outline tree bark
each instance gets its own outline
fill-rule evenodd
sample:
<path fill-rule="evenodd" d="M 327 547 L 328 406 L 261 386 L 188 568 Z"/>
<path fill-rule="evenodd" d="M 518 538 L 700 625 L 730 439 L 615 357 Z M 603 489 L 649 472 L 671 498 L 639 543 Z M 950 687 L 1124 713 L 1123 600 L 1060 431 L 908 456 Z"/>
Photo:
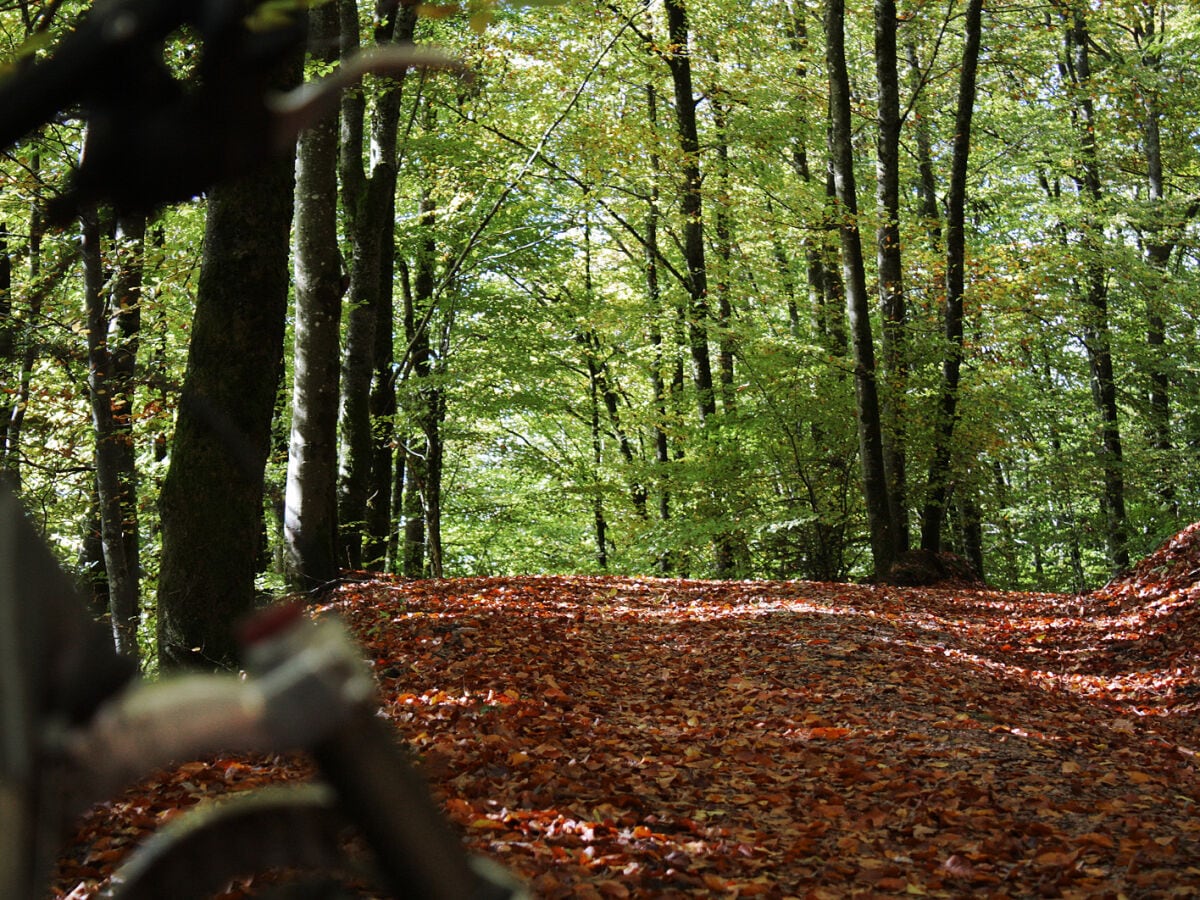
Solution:
<path fill-rule="evenodd" d="M 1085 206 L 1083 244 L 1085 249 L 1084 324 L 1084 343 L 1088 354 L 1094 402 L 1101 421 L 1100 456 L 1104 478 L 1102 505 L 1105 515 L 1106 542 L 1111 563 L 1117 571 L 1130 565 L 1123 465 L 1123 457 L 1108 311 L 1107 273 L 1101 260 L 1102 224 L 1096 220 L 1103 194 L 1096 141 L 1096 122 L 1094 104 L 1091 98 L 1090 40 L 1085 7 L 1077 2 L 1071 9 L 1067 35 L 1075 100 L 1075 118 L 1081 151 L 1080 172 L 1076 179 L 1082 193 Z"/>
<path fill-rule="evenodd" d="M 1157 280 L 1152 283 L 1146 295 L 1146 340 L 1148 352 L 1148 401 L 1149 445 L 1159 456 L 1157 492 L 1164 506 L 1173 513 L 1178 512 L 1178 501 L 1168 462 L 1173 446 L 1171 427 L 1171 402 L 1166 320 L 1166 306 L 1162 294 L 1168 277 L 1167 268 L 1176 243 L 1165 222 L 1166 186 L 1162 155 L 1160 122 L 1162 115 L 1158 91 L 1152 88 L 1144 91 L 1145 119 L 1143 129 L 1147 168 L 1147 181 L 1150 218 L 1145 245 L 1145 258 Z M 1139 30 L 1142 46 L 1157 48 L 1157 26 L 1154 8 L 1150 6 Z M 1161 69 L 1161 57 L 1157 49 L 1148 49 L 1142 56 L 1141 65 L 1153 76 L 1155 85 Z M 1189 210 L 1185 220 L 1194 216 L 1194 210 Z"/>
<path fill-rule="evenodd" d="M 897 55 L 897 14 L 895 0 L 875 0 L 875 43 L 878 114 L 876 195 L 879 219 L 876 230 L 876 250 L 881 316 L 883 428 L 884 461 L 893 531 L 897 553 L 904 553 L 909 547 L 907 499 L 905 400 L 907 376 L 906 345 L 906 300 L 904 291 L 900 229 L 899 166 L 900 133 L 899 86 Z"/>
<path fill-rule="evenodd" d="M 440 526 L 442 445 L 441 424 L 444 413 L 442 391 L 434 382 L 436 358 L 430 335 L 431 312 L 436 299 L 435 295 L 437 270 L 436 207 L 427 189 L 419 204 L 418 226 L 420 237 L 415 263 L 412 296 L 405 315 L 406 336 L 408 340 L 407 359 L 410 383 L 411 411 L 419 436 L 408 445 L 405 467 L 415 492 L 412 503 L 406 507 L 406 573 L 439 577 L 442 573 L 442 555 Z"/>
<path fill-rule="evenodd" d="M 829 0 L 826 11 L 827 62 L 830 79 L 831 135 L 830 152 L 839 216 L 847 315 L 854 358 L 856 405 L 863 484 L 875 574 L 879 579 L 886 576 L 895 557 L 895 537 L 892 530 L 887 478 L 884 470 L 881 425 L 868 295 L 859 226 L 853 163 L 852 131 L 849 83 L 844 44 L 844 0 Z"/>
<path fill-rule="evenodd" d="M 392 206 L 396 183 L 397 136 L 403 76 L 398 76 L 374 103 L 368 154 L 364 154 L 366 105 L 362 90 L 347 91 L 343 99 L 339 170 L 351 253 L 350 277 L 341 372 L 340 445 L 338 500 L 341 563 L 356 568 L 380 565 L 379 549 L 386 546 L 386 535 L 372 534 L 368 561 L 364 556 L 364 543 L 371 531 L 368 525 L 371 504 L 389 504 L 391 485 L 391 439 L 376 441 L 376 426 L 387 431 L 391 426 L 388 402 L 381 399 L 382 381 L 392 386 L 389 361 L 392 339 Z M 416 6 L 396 4 L 375 30 L 376 43 L 411 41 L 416 21 Z M 344 58 L 359 47 L 358 9 L 354 0 L 340 0 L 342 51 Z M 363 156 L 369 154 L 371 169 L 367 171 Z M 381 458 L 380 447 L 387 444 L 387 457 Z"/>
<path fill-rule="evenodd" d="M 160 496 L 163 543 L 158 600 L 158 642 L 160 662 L 165 667 L 230 667 L 238 657 L 231 626 L 253 608 L 255 567 L 263 512 L 263 476 L 281 367 L 289 281 L 289 232 L 292 219 L 294 182 L 292 160 L 273 164 L 255 176 L 221 184 L 210 191 L 192 335 L 169 467 Z M 302 59 L 299 53 L 280 76 L 282 87 L 298 84 Z"/>
<path fill-rule="evenodd" d="M 946 220 L 946 258 L 944 332 L 945 342 L 940 399 L 935 428 L 934 444 L 928 478 L 927 497 L 922 519 L 921 545 L 924 550 L 939 552 L 951 477 L 954 432 L 957 420 L 960 379 L 963 354 L 963 297 L 965 285 L 965 206 L 972 119 L 975 105 L 977 68 L 981 38 L 981 20 L 982 0 L 969 0 L 965 16 L 965 38 L 959 82 Z"/>
<path fill-rule="evenodd" d="M 680 208 L 683 221 L 684 251 L 687 267 L 687 287 L 690 303 L 687 318 L 688 342 L 693 362 L 693 380 L 701 422 L 708 423 L 717 411 L 708 338 L 709 303 L 704 230 L 699 138 L 697 120 L 697 101 L 693 88 L 688 18 L 684 0 L 667 0 L 666 7 L 670 52 L 667 57 L 673 84 L 678 141 L 682 154 Z"/>
<path fill-rule="evenodd" d="M 342 265 L 337 236 L 337 160 L 338 120 L 334 117 L 316 124 L 300 134 L 297 151 L 294 238 L 295 306 L 292 414 L 283 528 L 286 574 L 293 589 L 309 589 L 332 581 L 337 576 L 337 508 L 336 497 L 340 322 L 342 292 Z M 329 64 L 337 60 L 338 12 L 332 3 L 311 10 L 309 24 L 309 53 L 312 58 Z"/>
<path fill-rule="evenodd" d="M 932 143 L 926 117 L 914 106 L 916 119 L 914 128 L 918 173 L 919 212 L 923 220 L 930 248 L 936 252 L 941 247 L 942 235 L 936 178 L 932 158 Z M 916 42 L 910 39 L 906 44 L 906 53 L 911 87 L 914 95 L 920 92 L 924 77 L 921 69 Z"/>
<path fill-rule="evenodd" d="M 649 316 L 649 338 L 653 353 L 650 369 L 650 377 L 654 411 L 653 429 L 658 496 L 657 511 L 659 520 L 665 523 L 671 519 L 670 454 L 669 437 L 666 428 L 669 413 L 667 383 L 664 373 L 667 363 L 662 320 L 663 306 L 658 264 L 660 252 L 658 230 L 660 217 L 658 184 L 661 171 L 661 161 L 657 153 L 652 151 L 650 157 L 651 186 L 646 211 L 644 273 Z M 648 121 L 652 132 L 658 132 L 658 94 L 653 84 L 648 83 L 645 87 Z M 671 571 L 671 554 L 665 551 L 660 553 L 655 563 L 658 570 L 665 575 Z"/>
<path fill-rule="evenodd" d="M 102 231 L 99 213 L 94 204 L 81 215 L 85 305 L 87 314 L 88 383 L 94 433 L 96 482 L 99 502 L 101 545 L 108 586 L 112 632 L 116 651 L 137 661 L 139 654 L 137 634 L 140 617 L 137 574 L 128 557 L 124 521 L 122 459 L 119 444 L 122 438 L 116 423 L 114 393 L 109 346 L 109 309 L 105 288 L 108 279 L 103 260 Z"/>
<path fill-rule="evenodd" d="M 24 419 L 29 403 L 33 372 L 39 357 L 40 341 L 34 339 L 33 330 L 39 323 L 43 301 L 49 287 L 42 265 L 42 240 L 45 228 L 40 201 L 35 201 L 30 208 L 29 258 L 28 271 L 31 288 L 25 325 L 13 329 L 16 370 L 13 374 L 13 382 L 9 388 L 11 398 L 0 410 L 3 421 L 3 458 L 0 462 L 0 473 L 14 492 L 19 492 L 22 483 L 21 460 L 21 447 Z M 34 154 L 30 169 L 36 174 L 40 171 L 40 156 Z"/>

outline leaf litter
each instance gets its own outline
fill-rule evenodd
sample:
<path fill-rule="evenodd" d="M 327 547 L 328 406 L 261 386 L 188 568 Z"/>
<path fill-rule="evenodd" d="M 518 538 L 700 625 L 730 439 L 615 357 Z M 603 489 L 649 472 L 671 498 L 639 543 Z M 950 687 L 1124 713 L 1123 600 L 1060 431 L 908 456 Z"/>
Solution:
<path fill-rule="evenodd" d="M 413 581 L 368 579 L 340 586 L 320 612 L 340 615 L 356 633 L 379 681 L 385 714 L 418 754 L 438 799 L 472 850 L 491 856 L 525 878 L 538 897 L 957 897 L 1174 897 L 1200 894 L 1200 782 L 1197 778 L 1200 621 L 1200 530 L 1185 531 L 1123 578 L 1084 596 L 797 582 L 716 582 L 606 577 L 523 577 Z M 81 900 L 98 894 L 125 853 L 157 826 L 207 797 L 311 774 L 302 758 L 206 759 L 160 774 L 91 812 L 59 863 L 52 897 Z M 230 886 L 226 897 L 254 896 L 257 882 L 252 877 Z"/>

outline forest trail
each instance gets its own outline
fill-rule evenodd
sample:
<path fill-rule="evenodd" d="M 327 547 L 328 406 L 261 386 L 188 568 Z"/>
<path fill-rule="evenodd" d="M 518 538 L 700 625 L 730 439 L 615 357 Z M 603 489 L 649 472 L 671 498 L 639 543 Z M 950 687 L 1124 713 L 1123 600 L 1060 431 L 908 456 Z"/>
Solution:
<path fill-rule="evenodd" d="M 1200 623 L 1200 530 L 1185 531 L 1125 578 L 1085 597 L 952 588 L 918 589 L 798 582 L 711 582 L 605 577 L 520 577 L 411 582 L 373 580 L 341 586 L 325 609 L 345 617 L 361 640 L 379 678 L 387 715 L 422 755 L 435 790 L 473 848 L 496 858 L 528 879 L 538 897 L 846 896 L 1164 897 L 1200 894 L 1200 779 L 1197 775 Z M 195 763 L 144 784 L 90 816 L 57 873 L 57 897 L 91 898 L 130 842 L 196 799 L 303 773 L 296 761 L 219 759 Z M 254 884 L 239 884 L 227 896 L 253 895 Z"/>

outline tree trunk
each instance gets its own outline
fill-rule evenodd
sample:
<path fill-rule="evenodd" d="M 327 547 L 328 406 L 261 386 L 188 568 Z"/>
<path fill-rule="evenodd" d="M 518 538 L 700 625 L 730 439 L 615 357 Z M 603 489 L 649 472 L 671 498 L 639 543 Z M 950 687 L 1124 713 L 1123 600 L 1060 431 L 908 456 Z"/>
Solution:
<path fill-rule="evenodd" d="M 41 341 L 35 340 L 32 331 L 39 324 L 43 299 L 50 283 L 57 279 L 44 280 L 42 268 L 42 239 L 45 228 L 40 203 L 35 200 L 30 209 L 29 259 L 29 282 L 33 287 L 29 300 L 26 324 L 14 330 L 17 369 L 12 385 L 8 388 L 11 398 L 0 410 L 4 423 L 3 459 L 0 470 L 14 493 L 19 491 L 22 483 L 21 462 L 21 443 L 24 419 L 29 404 L 33 370 L 38 360 Z M 31 166 L 32 173 L 40 172 L 40 157 L 35 154 Z"/>
<path fill-rule="evenodd" d="M 708 423 L 716 411 L 714 386 L 708 342 L 708 276 L 705 255 L 700 148 L 696 113 L 698 104 L 693 90 L 688 19 L 684 0 L 667 0 L 666 7 L 669 41 L 672 51 L 667 57 L 673 83 L 678 141 L 682 152 L 680 209 L 683 221 L 684 249 L 687 272 L 687 287 L 690 303 L 687 319 L 688 342 L 693 362 L 693 379 L 701 422 Z"/>
<path fill-rule="evenodd" d="M 906 462 L 905 400 L 907 376 L 906 345 L 906 302 L 904 293 L 900 230 L 899 175 L 900 121 L 896 31 L 897 15 L 895 0 L 875 0 L 875 47 L 878 96 L 878 119 L 876 192 L 879 220 L 876 231 L 876 251 L 881 314 L 883 429 L 884 463 L 896 551 L 903 554 L 909 547 Z"/>
<path fill-rule="evenodd" d="M 601 432 L 599 368 L 589 346 L 585 351 L 587 369 L 589 377 L 589 423 L 591 436 L 593 477 L 592 491 L 593 534 L 595 542 L 595 559 L 597 567 L 604 572 L 608 566 L 607 543 L 607 520 L 605 514 L 601 475 L 603 441 Z"/>
<path fill-rule="evenodd" d="M 961 365 L 963 356 L 963 296 L 965 284 L 965 205 L 972 118 L 975 104 L 977 68 L 981 36 L 981 18 L 982 0 L 970 0 L 965 15 L 965 39 L 959 83 L 946 221 L 946 256 L 944 334 L 946 342 L 942 370 L 942 382 L 922 525 L 922 548 L 932 552 L 940 551 L 942 529 L 950 486 L 954 431 L 957 419 Z"/>
<path fill-rule="evenodd" d="M 719 89 L 714 89 L 711 101 L 717 145 L 716 152 L 719 202 L 715 204 L 713 233 L 719 269 L 716 288 L 718 337 L 717 342 L 718 381 L 723 412 L 728 415 L 736 408 L 735 372 L 736 352 L 733 329 L 732 275 L 733 259 L 733 218 L 731 214 L 730 166 L 727 127 L 727 113 L 719 96 Z"/>
<path fill-rule="evenodd" d="M 1172 449 L 1169 360 L 1163 288 L 1168 278 L 1167 267 L 1175 246 L 1175 239 L 1169 235 L 1164 217 L 1166 193 L 1161 144 L 1160 120 L 1162 115 L 1157 90 L 1145 91 L 1144 143 L 1147 161 L 1148 193 L 1151 220 L 1145 247 L 1146 260 L 1158 280 L 1151 284 L 1146 297 L 1146 340 L 1148 351 L 1149 394 L 1148 399 L 1149 445 L 1159 456 L 1157 492 L 1165 508 L 1175 514 L 1178 510 L 1178 502 L 1169 462 Z M 1156 47 L 1156 21 L 1152 9 L 1144 18 L 1145 45 Z M 1161 71 L 1161 58 L 1157 51 L 1143 54 L 1142 64 L 1156 79 Z M 1195 214 L 1190 210 L 1185 221 Z"/>
<path fill-rule="evenodd" d="M 856 407 L 863 483 L 875 575 L 880 578 L 886 576 L 895 557 L 895 537 L 892 530 L 887 480 L 884 470 L 881 426 L 868 295 L 859 226 L 853 163 L 852 131 L 849 84 L 844 42 L 844 0 L 829 0 L 826 12 L 827 60 L 830 82 L 831 129 L 830 152 L 839 216 L 847 315 L 855 364 Z"/>
<path fill-rule="evenodd" d="M 391 317 L 392 207 L 397 175 L 396 162 L 397 135 L 403 76 L 399 76 L 373 105 L 369 153 L 364 153 L 366 104 L 362 90 L 346 91 L 342 105 L 340 171 L 348 239 L 351 246 L 350 279 L 341 374 L 341 403 L 339 417 L 340 450 L 338 500 L 341 563 L 358 569 L 368 562 L 379 567 L 379 548 L 386 545 L 386 535 L 378 533 L 378 516 L 370 516 L 371 504 L 388 504 L 391 488 L 390 433 L 386 464 L 381 459 L 372 412 L 388 416 L 379 426 L 385 430 L 391 426 L 388 401 L 381 399 L 382 381 L 390 386 Z M 411 41 L 416 21 L 416 6 L 396 4 L 375 30 L 376 43 Z M 340 0 L 342 51 L 344 58 L 359 47 L 358 9 L 354 0 Z M 374 524 L 369 561 L 364 558 L 364 542 L 372 531 L 368 519 Z M 372 169 L 367 173 L 363 157 L 369 155 Z"/>
<path fill-rule="evenodd" d="M 133 408 L 135 393 L 139 387 L 139 354 L 141 349 L 142 315 L 144 292 L 146 220 L 144 214 L 118 214 L 115 238 L 115 270 L 112 276 L 110 310 L 113 326 L 108 339 L 113 403 L 113 416 L 117 439 L 118 476 L 121 486 L 122 523 L 128 564 L 135 578 L 141 578 L 141 559 L 138 514 L 138 494 L 139 486 L 133 428 L 134 421 Z"/>
<path fill-rule="evenodd" d="M 282 360 L 289 277 L 289 235 L 293 209 L 293 163 L 289 160 L 274 164 L 255 176 L 215 186 L 209 194 L 205 235 L 186 375 L 181 394 L 170 465 L 160 496 L 163 543 L 158 601 L 158 641 L 160 661 L 165 667 L 198 666 L 206 668 L 233 666 L 238 655 L 230 626 L 253 608 L 255 568 L 263 509 L 263 478 Z M 298 53 L 281 80 L 286 87 L 299 82 L 302 60 Z"/>
<path fill-rule="evenodd" d="M 340 321 L 342 292 L 342 265 L 337 236 L 337 160 L 338 120 L 333 116 L 301 132 L 297 150 L 294 235 L 295 306 L 292 414 L 283 528 L 286 574 L 293 589 L 309 589 L 332 581 L 337 576 L 337 511 L 336 496 Z M 312 58 L 330 64 L 337 59 L 338 20 L 335 5 L 329 4 L 311 10 L 309 24 L 309 53 Z"/>
<path fill-rule="evenodd" d="M 87 316 L 88 383 L 95 443 L 95 465 L 100 517 L 101 546 L 108 584 L 112 633 L 116 651 L 135 660 L 139 657 L 137 634 L 140 619 L 137 575 L 128 558 L 124 522 L 123 491 L 119 442 L 122 438 L 115 422 L 111 359 L 108 345 L 109 311 L 105 289 L 108 279 L 103 260 L 102 232 L 98 210 L 93 205 L 81 215 L 85 305 Z"/>
<path fill-rule="evenodd" d="M 13 314 L 12 271 L 12 259 L 9 246 L 7 222 L 0 222 L 0 387 L 15 394 L 17 370 L 17 322 Z M 9 404 L 0 405 L 0 478 L 8 482 L 8 487 L 16 489 L 17 475 L 9 466 L 15 467 L 15 459 L 10 459 L 7 451 L 9 424 Z"/>
<path fill-rule="evenodd" d="M 436 208 L 427 189 L 419 202 L 418 226 L 420 237 L 414 267 L 412 297 L 406 301 L 405 332 L 407 340 L 406 369 L 410 374 L 411 413 L 419 435 L 408 444 L 405 468 L 412 486 L 405 510 L 405 573 L 414 576 L 431 573 L 433 557 L 440 559 L 440 547 L 434 548 L 434 537 L 440 538 L 440 531 L 430 519 L 430 512 L 440 512 L 440 480 L 435 468 L 440 462 L 439 404 L 438 391 L 428 385 L 434 370 L 434 355 L 431 343 L 430 324 L 436 284 L 437 247 L 435 230 Z"/>
<path fill-rule="evenodd" d="M 926 119 L 918 108 L 914 106 L 915 124 L 914 129 L 918 172 L 919 211 L 924 223 L 930 248 L 936 252 L 940 248 L 942 236 L 936 178 L 933 165 L 930 133 Z M 906 44 L 906 53 L 913 96 L 920 92 L 924 80 L 915 41 L 909 40 Z"/>
<path fill-rule="evenodd" d="M 1101 259 L 1102 225 L 1096 219 L 1102 198 L 1102 188 L 1096 142 L 1096 126 L 1094 104 L 1091 98 L 1090 43 L 1084 6 L 1077 4 L 1072 7 L 1067 38 L 1071 54 L 1070 67 L 1075 88 L 1075 114 L 1081 149 L 1081 172 L 1077 178 L 1086 209 L 1083 230 L 1086 284 L 1083 291 L 1085 345 L 1089 359 L 1093 397 L 1101 422 L 1101 440 L 1100 455 L 1104 477 L 1102 505 L 1105 515 L 1105 534 L 1110 560 L 1116 570 L 1126 569 L 1130 564 L 1123 470 L 1123 454 L 1108 315 L 1107 273 Z"/>
<path fill-rule="evenodd" d="M 658 494 L 657 510 L 660 521 L 667 522 L 671 518 L 670 496 L 670 447 L 666 426 L 669 414 L 667 384 L 664 372 L 667 362 L 665 353 L 662 321 L 663 307 L 658 265 L 660 251 L 658 233 L 660 214 L 658 184 L 661 171 L 661 159 L 653 151 L 650 158 L 651 184 L 645 219 L 645 280 L 649 317 L 649 338 L 653 352 L 650 374 L 654 408 L 653 430 Z M 645 86 L 648 120 L 652 131 L 657 132 L 658 125 L 657 104 L 657 91 L 652 83 Z M 661 552 L 656 561 L 656 567 L 664 575 L 671 571 L 671 556 L 669 552 Z"/>

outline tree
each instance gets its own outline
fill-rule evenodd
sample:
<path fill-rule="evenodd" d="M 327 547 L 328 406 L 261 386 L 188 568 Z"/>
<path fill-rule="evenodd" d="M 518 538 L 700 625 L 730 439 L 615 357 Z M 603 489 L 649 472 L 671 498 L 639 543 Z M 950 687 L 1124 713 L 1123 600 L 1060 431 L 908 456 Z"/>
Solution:
<path fill-rule="evenodd" d="M 1084 307 L 1084 344 L 1087 351 L 1091 373 L 1093 400 L 1101 420 L 1100 454 L 1104 481 L 1102 497 L 1109 557 L 1115 569 L 1123 569 L 1129 566 L 1128 528 L 1125 500 L 1123 452 L 1109 321 L 1107 274 L 1102 256 L 1103 227 L 1098 217 L 1103 191 L 1097 148 L 1095 103 L 1092 98 L 1090 43 L 1087 11 L 1083 5 L 1074 2 L 1066 14 L 1067 71 L 1076 90 L 1073 95 L 1073 116 L 1081 154 L 1079 170 L 1075 177 L 1085 211 L 1081 231 L 1084 275 L 1080 298 Z"/>
<path fill-rule="evenodd" d="M 104 264 L 103 230 L 100 211 L 94 204 L 81 214 L 85 301 L 87 316 L 88 383 L 95 442 L 95 463 L 101 542 L 114 643 L 117 651 L 135 660 L 139 659 L 138 628 L 140 622 L 138 542 L 136 510 L 136 483 L 131 416 L 140 314 L 140 287 L 145 218 L 135 215 L 122 217 L 116 227 L 117 270 L 111 273 Z"/>
<path fill-rule="evenodd" d="M 922 519 L 922 548 L 935 553 L 941 549 L 941 535 L 950 486 L 954 431 L 958 414 L 959 388 L 963 355 L 963 297 L 965 289 L 965 210 L 972 121 L 975 106 L 976 80 L 981 34 L 982 0 L 969 0 L 964 21 L 964 44 L 955 119 L 949 192 L 947 197 L 944 331 L 945 341 L 940 398 L 936 421 L 934 447 L 931 457 L 926 501 Z"/>
<path fill-rule="evenodd" d="M 908 550 L 909 541 L 905 439 L 905 383 L 907 370 L 905 333 L 907 313 L 903 282 L 903 261 L 901 253 L 899 163 L 901 128 L 897 42 L 897 12 L 894 0 L 875 0 L 875 37 L 876 81 L 878 89 L 876 191 L 877 212 L 876 249 L 881 316 L 883 403 L 881 413 L 883 424 L 884 466 L 887 479 L 892 533 L 898 554 Z"/>
<path fill-rule="evenodd" d="M 202 261 L 185 376 L 168 470 L 159 499 L 163 543 L 158 594 L 158 653 L 163 666 L 231 667 L 238 657 L 231 626 L 252 609 L 263 512 L 263 476 L 282 361 L 289 280 L 289 234 L 293 211 L 294 175 L 291 160 L 271 164 L 260 173 L 218 185 L 208 195 Z M 299 52 L 279 76 L 283 86 L 299 82 L 302 58 Z"/>
<path fill-rule="evenodd" d="M 882 431 L 868 297 L 861 241 L 854 171 L 849 79 L 845 53 L 844 26 L 845 9 L 842 0 L 829 0 L 825 18 L 827 63 L 830 79 L 830 157 L 838 205 L 847 314 L 852 342 L 860 459 L 874 569 L 877 577 L 885 577 L 896 555 L 896 539 L 893 531 L 887 478 L 883 462 Z"/>
<path fill-rule="evenodd" d="M 336 491 L 340 324 L 343 272 L 337 232 L 337 194 L 338 122 L 335 116 L 302 132 L 297 149 L 294 241 L 295 321 L 291 429 L 284 515 L 284 536 L 289 579 L 295 588 L 309 588 L 330 582 L 337 576 L 337 514 Z M 327 64 L 336 60 L 338 22 L 336 5 L 327 4 L 310 12 L 309 43 L 311 58 Z"/>
<path fill-rule="evenodd" d="M 396 188 L 399 115 L 404 78 L 400 74 L 390 81 L 376 100 L 368 133 L 365 96 L 362 90 L 347 91 L 343 98 L 339 172 L 348 242 L 350 246 L 349 281 L 341 375 L 341 403 L 339 417 L 340 450 L 338 500 L 341 563 L 355 569 L 366 564 L 380 568 L 387 545 L 387 534 L 371 533 L 370 559 L 363 556 L 371 505 L 384 506 L 384 513 L 371 521 L 390 523 L 391 469 L 390 396 L 394 389 L 390 355 L 392 340 L 393 205 Z M 411 42 L 417 19 L 416 6 L 395 4 L 378 23 L 374 35 L 375 42 Z M 343 58 L 360 46 L 358 9 L 354 0 L 339 0 Z M 370 158 L 370 172 L 363 159 Z"/>

